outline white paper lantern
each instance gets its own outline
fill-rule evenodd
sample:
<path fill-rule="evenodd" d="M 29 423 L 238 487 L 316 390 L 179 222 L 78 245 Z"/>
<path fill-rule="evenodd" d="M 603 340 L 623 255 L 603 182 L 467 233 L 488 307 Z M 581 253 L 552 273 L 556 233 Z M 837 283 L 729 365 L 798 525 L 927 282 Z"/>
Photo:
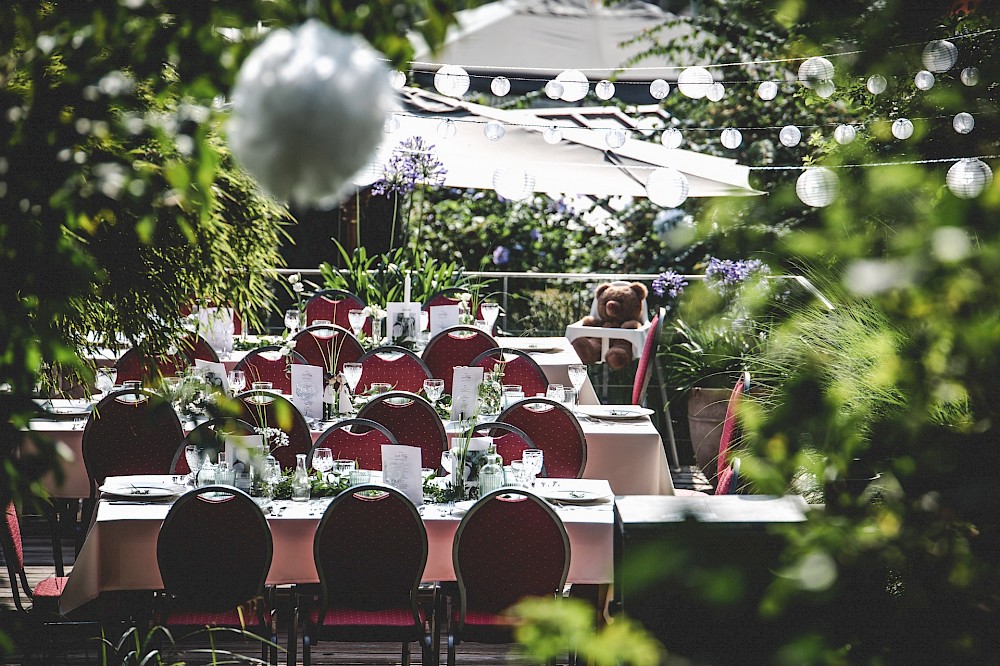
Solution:
<path fill-rule="evenodd" d="M 757 94 L 760 99 L 767 101 L 773 100 L 777 95 L 779 91 L 779 88 L 777 83 L 773 81 L 765 81 L 760 83 L 757 90 Z"/>
<path fill-rule="evenodd" d="M 960 75 L 960 78 L 963 84 L 970 87 L 977 85 L 980 78 L 980 74 L 978 69 L 974 67 L 968 67 L 963 69 Z"/>
<path fill-rule="evenodd" d="M 876 95 L 882 94 L 887 88 L 887 81 L 884 76 L 876 74 L 869 77 L 866 83 L 866 86 L 869 92 Z"/>
<path fill-rule="evenodd" d="M 437 134 L 443 139 L 450 139 L 456 136 L 457 131 L 457 127 L 453 119 L 442 119 L 437 126 Z"/>
<path fill-rule="evenodd" d="M 544 88 L 544 91 L 547 97 L 554 100 L 560 99 L 564 93 L 564 87 L 562 83 L 553 79 L 547 82 Z"/>
<path fill-rule="evenodd" d="M 796 181 L 796 192 L 799 198 L 804 204 L 814 207 L 826 207 L 835 201 L 839 190 L 839 179 L 833 171 L 824 167 L 806 168 Z"/>
<path fill-rule="evenodd" d="M 499 97 L 503 97 L 509 93 L 511 86 L 509 79 L 504 76 L 496 76 L 491 82 L 491 90 L 493 94 Z"/>
<path fill-rule="evenodd" d="M 833 95 L 835 91 L 835 84 L 830 80 L 824 80 L 822 81 L 817 81 L 812 87 L 818 96 L 825 99 Z"/>
<path fill-rule="evenodd" d="M 956 65 L 958 57 L 958 49 L 954 44 L 946 40 L 936 40 L 928 43 L 925 47 L 922 54 L 922 61 L 925 68 L 931 72 L 940 73 L 946 72 Z"/>
<path fill-rule="evenodd" d="M 801 132 L 797 126 L 791 125 L 787 125 L 780 130 L 779 135 L 779 140 L 785 147 L 794 147 L 798 145 L 801 140 Z"/>
<path fill-rule="evenodd" d="M 821 57 L 811 57 L 801 63 L 798 72 L 798 79 L 805 87 L 814 87 L 817 82 L 824 81 L 829 81 L 833 79 L 835 70 L 833 64 L 825 58 Z"/>
<path fill-rule="evenodd" d="M 651 171 L 645 182 L 646 193 L 649 200 L 656 205 L 668 208 L 676 208 L 682 205 L 688 197 L 689 191 L 689 183 L 686 176 L 673 168 L 658 168 Z"/>
<path fill-rule="evenodd" d="M 562 72 L 554 79 L 563 85 L 563 92 L 559 98 L 567 102 L 573 103 L 581 100 L 585 98 L 589 91 L 590 87 L 589 81 L 585 74 L 577 70 L 570 69 Z"/>
<path fill-rule="evenodd" d="M 742 144 L 742 134 L 738 129 L 732 128 L 727 128 L 722 131 L 720 139 L 723 146 L 729 149 L 736 149 Z"/>
<path fill-rule="evenodd" d="M 922 70 L 916 74 L 914 78 L 914 83 L 917 88 L 924 91 L 929 90 L 934 86 L 935 82 L 934 76 L 930 71 Z"/>
<path fill-rule="evenodd" d="M 723 84 L 719 82 L 715 82 L 707 87 L 705 95 L 710 101 L 716 102 L 721 100 L 725 95 L 725 88 Z"/>
<path fill-rule="evenodd" d="M 501 122 L 494 120 L 489 120 L 484 127 L 484 135 L 491 141 L 499 141 L 504 136 L 505 132 L 504 126 Z"/>
<path fill-rule="evenodd" d="M 670 90 L 670 86 L 668 82 L 663 79 L 655 79 L 650 84 L 650 95 L 655 99 L 660 100 L 666 97 Z"/>
<path fill-rule="evenodd" d="M 898 118 L 892 123 L 891 131 L 894 137 L 900 140 L 906 140 L 912 136 L 914 129 L 913 123 L 908 118 Z"/>
<path fill-rule="evenodd" d="M 468 74 L 462 67 L 454 65 L 444 65 L 436 71 L 434 78 L 434 87 L 440 94 L 453 97 L 460 97 L 467 92 L 471 84 L 470 78 Z"/>
<path fill-rule="evenodd" d="M 269 193 L 278 198 L 326 208 L 336 205 L 346 191 L 352 187 L 351 178 L 364 166 L 383 138 L 383 124 L 394 103 L 395 94 L 389 84 L 389 73 L 382 56 L 359 37 L 344 35 L 313 19 L 292 30 L 274 30 L 247 56 L 237 76 L 232 95 L 232 114 L 227 126 L 227 137 L 233 154 Z"/>
<path fill-rule="evenodd" d="M 406 76 L 404 72 L 397 70 L 390 71 L 389 80 L 390 85 L 393 89 L 400 90 L 406 85 Z"/>
<path fill-rule="evenodd" d="M 661 144 L 666 147 L 672 149 L 677 149 L 683 144 L 683 134 L 679 129 L 671 127 L 661 134 Z"/>
<path fill-rule="evenodd" d="M 517 201 L 526 199 L 533 194 L 535 185 L 535 177 L 527 171 L 519 169 L 497 169 L 493 175 L 493 186 L 497 194 L 508 200 Z"/>
<path fill-rule="evenodd" d="M 399 130 L 400 126 L 400 121 L 395 113 L 391 113 L 387 115 L 383 124 L 383 132 L 386 134 L 392 134 Z"/>
<path fill-rule="evenodd" d="M 708 86 L 712 84 L 714 80 L 711 73 L 706 68 L 695 66 L 697 67 L 689 67 L 683 70 L 678 77 L 677 82 L 677 87 L 683 95 L 692 99 L 700 99 L 706 96 Z"/>
<path fill-rule="evenodd" d="M 992 182 L 993 174 L 989 166 L 981 160 L 976 158 L 963 158 L 950 167 L 947 173 L 946 182 L 949 189 L 954 195 L 960 198 L 967 199 L 978 197 Z"/>
<path fill-rule="evenodd" d="M 960 112 L 953 117 L 953 127 L 956 132 L 962 134 L 967 134 L 974 130 L 975 124 L 974 116 L 966 112 Z"/>
<path fill-rule="evenodd" d="M 558 126 L 552 125 L 544 130 L 543 137 L 546 143 L 554 145 L 559 143 L 563 137 L 562 131 Z"/>
<path fill-rule="evenodd" d="M 623 129 L 611 129 L 606 131 L 605 138 L 606 143 L 610 148 L 615 149 L 619 148 L 626 142 L 627 134 Z"/>
<path fill-rule="evenodd" d="M 610 80 L 600 80 L 595 86 L 595 93 L 598 98 L 602 100 L 607 100 L 612 98 L 615 93 L 615 86 Z"/>
<path fill-rule="evenodd" d="M 852 143 L 856 137 L 856 130 L 853 125 L 841 124 L 834 130 L 834 137 L 837 142 L 842 145 L 846 145 Z"/>

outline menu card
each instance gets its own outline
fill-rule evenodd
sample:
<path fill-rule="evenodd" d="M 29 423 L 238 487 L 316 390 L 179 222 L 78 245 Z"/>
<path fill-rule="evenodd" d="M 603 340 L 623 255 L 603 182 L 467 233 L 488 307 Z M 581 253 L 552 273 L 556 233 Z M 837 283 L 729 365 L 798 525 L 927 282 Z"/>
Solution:
<path fill-rule="evenodd" d="M 460 317 L 460 312 L 459 305 L 456 304 L 452 305 L 430 306 L 430 336 L 432 337 L 444 330 L 451 327 L 459 325 Z"/>
<path fill-rule="evenodd" d="M 476 367 L 458 366 L 453 369 L 451 420 L 460 420 L 470 418 L 475 412 L 478 401 L 478 389 L 483 380 L 484 368 Z"/>
<path fill-rule="evenodd" d="M 391 302 L 386 305 L 387 316 L 388 336 L 393 344 L 410 341 L 416 341 L 420 330 L 419 313 L 421 308 L 419 304 L 414 302 Z"/>
<path fill-rule="evenodd" d="M 382 474 L 384 483 L 397 489 L 407 497 L 416 505 L 421 505 L 423 501 L 423 491 L 421 471 L 421 448 L 403 445 L 382 445 Z"/>
<path fill-rule="evenodd" d="M 225 440 L 225 454 L 224 459 L 230 468 L 238 472 L 247 471 L 254 460 L 257 450 L 264 445 L 264 438 L 261 434 L 243 436 L 227 434 Z"/>
<path fill-rule="evenodd" d="M 291 364 L 291 370 L 292 402 L 306 418 L 321 419 L 323 415 L 322 410 L 323 386 L 324 371 L 322 367 L 302 364 Z"/>
<path fill-rule="evenodd" d="M 201 359 L 195 359 L 195 368 L 205 368 L 204 378 L 207 383 L 214 388 L 228 394 L 229 389 L 227 372 L 223 363 L 210 361 Z"/>

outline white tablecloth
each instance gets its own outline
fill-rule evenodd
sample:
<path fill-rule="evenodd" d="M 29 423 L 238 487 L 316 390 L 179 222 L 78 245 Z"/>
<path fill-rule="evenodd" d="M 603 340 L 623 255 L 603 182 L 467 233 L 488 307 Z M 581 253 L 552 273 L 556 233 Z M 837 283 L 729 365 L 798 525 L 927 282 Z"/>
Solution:
<path fill-rule="evenodd" d="M 97 597 L 101 592 L 125 590 L 158 590 L 163 585 L 156 564 L 156 540 L 160 526 L 169 509 L 169 503 L 131 504 L 101 500 L 93 524 L 61 596 L 60 609 L 65 613 Z M 604 480 L 558 480 L 558 487 L 585 490 L 607 498 L 603 503 L 584 506 L 556 507 L 557 512 L 565 524 L 571 545 L 571 561 L 568 581 L 572 583 L 607 584 L 613 581 L 613 505 L 610 486 Z M 271 585 L 318 582 L 313 557 L 313 539 L 316 528 L 329 499 L 317 499 L 307 503 L 279 502 L 288 506 L 280 517 L 268 516 L 274 547 L 272 565 L 266 580 Z M 435 505 L 428 505 L 421 510 L 428 535 L 428 558 L 423 577 L 424 581 L 447 581 L 456 579 L 452 562 L 452 542 L 461 517 Z M 112 479 L 124 485 L 146 481 L 163 482 L 171 477 L 136 476 Z"/>

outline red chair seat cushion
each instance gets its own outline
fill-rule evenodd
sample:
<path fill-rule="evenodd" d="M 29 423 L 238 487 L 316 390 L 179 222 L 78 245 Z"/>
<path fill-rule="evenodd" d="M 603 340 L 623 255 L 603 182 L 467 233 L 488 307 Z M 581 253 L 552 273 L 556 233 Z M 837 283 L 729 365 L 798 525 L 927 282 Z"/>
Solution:
<path fill-rule="evenodd" d="M 34 589 L 32 594 L 35 599 L 41 598 L 58 600 L 62 593 L 68 580 L 68 577 L 60 577 L 52 576 L 41 581 Z"/>
<path fill-rule="evenodd" d="M 221 612 L 216 612 L 178 607 L 168 609 L 163 617 L 159 619 L 161 624 L 175 626 L 204 626 L 246 628 L 250 629 L 258 625 L 258 613 L 245 605 L 242 609 L 242 619 L 238 609 Z M 269 613 L 265 613 L 264 622 L 269 624 L 270 620 Z"/>
<path fill-rule="evenodd" d="M 513 627 L 519 625 L 520 621 L 517 617 L 508 615 L 495 614 L 482 611 L 468 610 L 466 614 L 465 623 L 468 626 L 482 626 Z M 457 622 L 459 618 L 457 613 L 453 616 L 453 621 Z"/>
<path fill-rule="evenodd" d="M 412 612 L 409 607 L 398 607 L 385 609 L 373 610 L 349 608 L 328 608 L 321 623 L 325 626 L 374 626 L 411 627 L 415 626 Z M 317 626 L 320 622 L 320 610 L 316 607 L 309 615 L 310 622 Z M 421 623 L 426 620 L 424 610 L 418 608 L 418 613 Z"/>

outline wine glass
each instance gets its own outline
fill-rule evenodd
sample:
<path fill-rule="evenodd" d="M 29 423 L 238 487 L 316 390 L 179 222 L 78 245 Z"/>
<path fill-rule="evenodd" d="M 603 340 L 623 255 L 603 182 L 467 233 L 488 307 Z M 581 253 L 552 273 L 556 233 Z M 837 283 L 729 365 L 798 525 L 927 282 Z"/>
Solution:
<path fill-rule="evenodd" d="M 362 309 L 350 309 L 348 315 L 349 324 L 355 337 L 359 337 L 367 317 Z"/>
<path fill-rule="evenodd" d="M 495 323 L 499 315 L 500 309 L 499 304 L 491 302 L 483 302 L 480 306 L 480 310 L 485 323 L 485 331 L 492 334 Z"/>
<path fill-rule="evenodd" d="M 284 320 L 285 325 L 289 332 L 289 336 L 294 335 L 298 330 L 300 322 L 300 317 L 298 309 L 294 308 L 285 311 Z"/>
<path fill-rule="evenodd" d="M 191 472 L 191 476 L 193 483 L 197 484 L 198 475 L 207 460 L 206 452 L 202 449 L 195 445 L 185 445 L 185 458 Z"/>
<path fill-rule="evenodd" d="M 246 388 L 247 382 L 245 372 L 241 370 L 231 370 L 228 375 L 228 379 L 230 387 L 234 394 L 237 394 L 241 392 Z"/>
<path fill-rule="evenodd" d="M 423 383 L 423 388 L 427 397 L 436 408 L 436 401 L 442 397 L 444 389 L 444 381 L 441 379 L 425 379 Z"/>
<path fill-rule="evenodd" d="M 344 378 L 347 383 L 351 393 L 353 395 L 360 380 L 363 372 L 363 367 L 361 363 L 355 362 L 344 363 L 342 371 Z"/>
<path fill-rule="evenodd" d="M 325 474 L 334 467 L 334 460 L 331 449 L 326 447 L 320 447 L 313 450 L 312 467 L 320 473 L 321 478 L 325 478 Z"/>
<path fill-rule="evenodd" d="M 102 397 L 107 395 L 114 388 L 117 377 L 117 370 L 113 367 L 103 367 L 98 369 L 95 378 L 95 387 L 100 393 Z"/>
<path fill-rule="evenodd" d="M 530 479 L 533 485 L 535 477 L 539 475 L 542 470 L 544 457 L 542 449 L 526 449 L 522 451 L 522 460 L 530 475 Z"/>
<path fill-rule="evenodd" d="M 586 366 L 582 364 L 572 364 L 568 366 L 568 374 L 574 390 L 574 408 L 579 406 L 579 394 L 588 376 L 588 372 Z"/>

